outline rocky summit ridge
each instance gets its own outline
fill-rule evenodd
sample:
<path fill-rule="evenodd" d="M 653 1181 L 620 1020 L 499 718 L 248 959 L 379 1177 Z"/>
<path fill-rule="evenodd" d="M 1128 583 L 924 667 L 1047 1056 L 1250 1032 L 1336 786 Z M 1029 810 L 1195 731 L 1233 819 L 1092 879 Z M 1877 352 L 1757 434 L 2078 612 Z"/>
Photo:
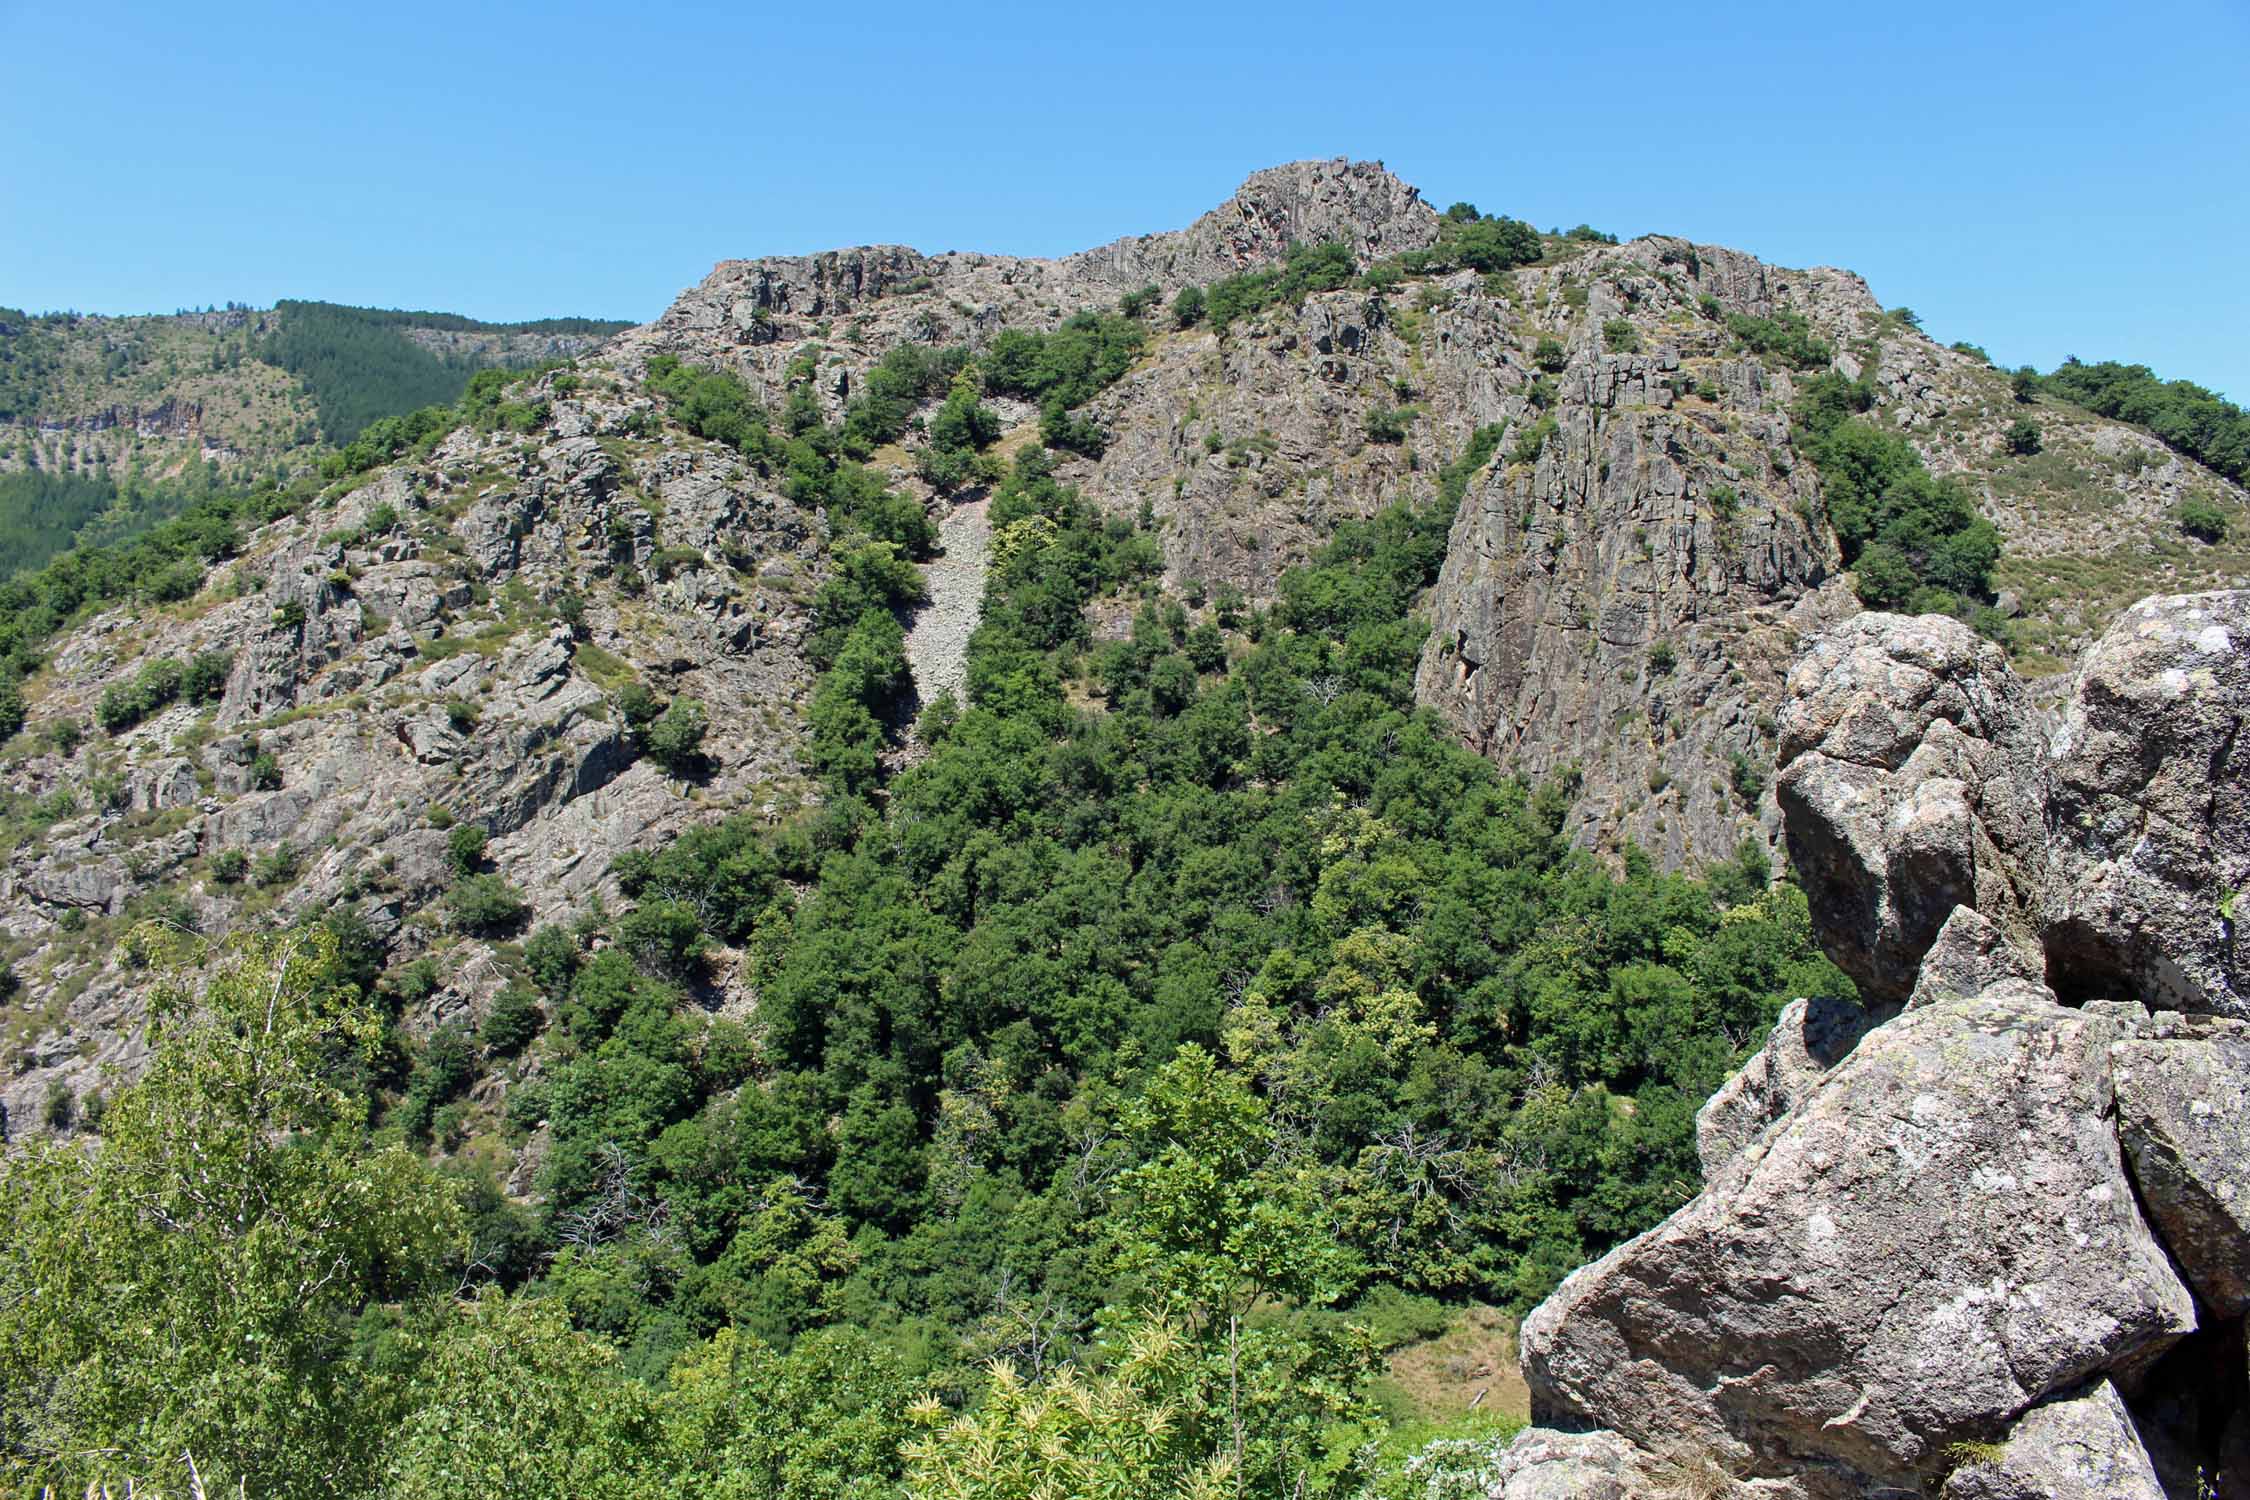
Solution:
<path fill-rule="evenodd" d="M 28 686 L 30 733 L 5 770 L 18 804 L 68 810 L 18 842 L 0 873 L 0 926 L 28 992 L 12 1016 L 19 1066 L 0 1094 L 19 1123 L 55 1088 L 93 1090 L 101 1066 L 131 1054 L 137 982 L 88 922 L 175 897 L 210 931 L 269 907 L 282 915 L 357 901 L 398 958 L 435 943 L 445 818 L 486 828 L 495 865 L 545 917 L 614 891 L 611 860 L 742 806 L 780 812 L 811 794 L 802 766 L 810 604 L 829 567 L 823 518 L 730 448 L 692 435 L 643 386 L 656 355 L 728 370 L 776 409 L 806 367 L 820 418 L 837 421 L 887 351 L 902 345 L 985 349 L 1004 328 L 1043 330 L 1153 286 L 1152 334 L 1130 370 L 1084 405 L 1107 437 L 1097 456 L 1060 454 L 1059 474 L 1107 512 L 1154 520 L 1172 587 L 1192 600 L 1261 599 L 1342 520 L 1431 494 L 1483 432 L 1498 439 L 1464 476 L 1417 680 L 1418 695 L 1474 747 L 1527 776 L 1574 775 L 1580 839 L 1610 852 L 1631 840 L 1668 867 L 1727 857 L 1744 838 L 1775 844 L 1782 810 L 1770 786 L 1787 665 L 1802 640 L 1857 608 L 1787 413 L 1809 371 L 1745 344 L 1728 320 L 1797 314 L 1935 467 L 1964 472 L 2000 523 L 2025 586 L 2002 597 L 2046 654 L 2092 636 L 2124 602 L 2082 587 L 2038 592 L 2098 556 L 2114 588 L 2200 587 L 2250 575 L 2240 549 L 2172 540 L 2166 509 L 2190 492 L 2242 508 L 2241 492 L 2135 429 L 2048 401 L 2039 460 L 2004 458 L 2000 430 L 2019 411 L 1999 371 L 1926 338 L 1845 271 L 1775 269 L 1737 252 L 1656 235 L 1624 244 L 1550 239 L 1539 262 L 1493 277 L 1466 269 L 1271 303 L 1217 331 L 1174 326 L 1163 305 L 1185 288 L 1279 264 L 1293 244 L 1341 243 L 1363 269 L 1435 243 L 1445 220 L 1381 165 L 1330 160 L 1271 168 L 1189 227 L 1050 260 L 879 247 L 723 263 L 661 315 L 518 391 L 534 429 L 464 427 L 254 532 L 190 600 L 98 612 L 60 637 Z M 716 723 L 702 779 L 687 785 L 635 753 L 610 699 L 636 673 L 661 694 L 695 697 Z M 178 704 L 67 750 L 47 731 L 96 719 L 102 698 L 153 663 L 225 651 L 232 665 L 214 704 Z M 421 1024 L 480 1009 L 498 980 L 471 942 Z M 912 433 L 873 460 L 891 483 L 941 516 L 956 502 L 917 477 Z M 268 855 L 290 868 L 265 888 L 211 879 L 211 861 Z M 1031 437 L 1037 411 L 1003 398 L 1004 450 Z"/>

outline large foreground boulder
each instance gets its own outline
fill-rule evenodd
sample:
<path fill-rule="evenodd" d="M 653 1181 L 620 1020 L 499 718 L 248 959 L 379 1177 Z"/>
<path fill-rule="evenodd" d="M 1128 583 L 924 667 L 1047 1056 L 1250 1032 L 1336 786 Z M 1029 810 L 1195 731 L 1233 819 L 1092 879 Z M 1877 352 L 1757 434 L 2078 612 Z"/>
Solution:
<path fill-rule="evenodd" d="M 1815 641 L 1790 669 L 1788 706 L 1782 714 L 1777 788 L 1790 852 L 1804 883 L 1822 945 L 1873 1005 L 1904 1003 L 1922 959 L 1954 908 L 1970 904 L 2001 928 L 2030 930 L 2040 877 L 2043 747 L 2035 709 L 1999 649 L 1953 619 L 1875 613 L 1848 620 Z"/>
<path fill-rule="evenodd" d="M 1806 1497 L 1924 1494 L 1968 1500 L 2249 1493 L 2250 1405 L 2242 1334 L 2250 1300 L 2250 1004 L 2240 941 L 2250 902 L 2250 592 L 2144 600 L 2090 652 L 2051 739 L 1997 650 L 1950 619 L 1864 615 L 1815 641 L 1792 670 L 1776 788 L 1822 946 L 1862 987 L 1865 1017 L 1802 1001 L 1788 1008 L 1765 1048 L 1706 1105 L 1697 1122 L 1707 1190 L 1669 1220 L 1576 1274 L 1526 1321 L 1520 1346 L 1537 1416 L 1567 1426 L 1602 1426 L 1646 1452 L 1638 1464 L 1721 1465 L 1735 1491 L 1767 1483 Z M 1541 1467 L 1558 1471 L 1605 1446 L 1555 1451 Z"/>
<path fill-rule="evenodd" d="M 2151 598 L 2134 605 L 2087 654 L 2054 741 L 2048 819 L 2051 847 L 2044 933 L 2051 982 L 2067 1001 L 2109 995 L 2163 1008 L 2250 1018 L 2250 975 L 2245 972 L 2244 928 L 2250 925 L 2250 698 L 2250 590 Z"/>
<path fill-rule="evenodd" d="M 1943 1486 L 1941 1500 L 2166 1500 L 2131 1417 L 2113 1385 L 2105 1380 L 2083 1395 L 2045 1403 L 2022 1416 L 1996 1451 L 1972 1450 Z"/>
<path fill-rule="evenodd" d="M 1877 1482 L 1929 1486 L 1943 1476 L 1949 1444 L 1998 1434 L 2021 1411 L 2104 1372 L 2138 1367 L 2195 1326 L 2192 1300 L 2139 1214 L 2110 1125 L 2112 1020 L 2036 1000 L 1940 1000 L 1874 1029 L 1779 1126 L 1731 1160 L 1705 1193 L 1663 1224 L 1576 1273 L 1524 1323 L 1521 1352 L 1537 1418 L 1612 1428 L 1657 1453 L 1704 1455 L 1741 1474 L 1788 1474 L 1841 1463 Z"/>

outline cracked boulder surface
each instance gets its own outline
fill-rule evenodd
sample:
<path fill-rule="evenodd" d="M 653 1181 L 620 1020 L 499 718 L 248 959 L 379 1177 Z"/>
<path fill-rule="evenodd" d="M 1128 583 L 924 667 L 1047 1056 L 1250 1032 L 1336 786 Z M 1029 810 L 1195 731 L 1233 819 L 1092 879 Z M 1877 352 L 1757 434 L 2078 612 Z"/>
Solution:
<path fill-rule="evenodd" d="M 2111 995 L 2156 1007 L 2250 1019 L 2250 975 L 2245 930 L 2250 927 L 2250 590 L 2147 599 L 2129 609 L 2086 656 L 2054 739 L 2047 821 L 2052 847 L 2044 923 L 2051 981 L 2066 1000 Z"/>
<path fill-rule="evenodd" d="M 2031 929 L 2041 861 L 2044 758 L 2037 713 L 1999 648 L 1950 617 L 1871 613 L 1846 621 L 1812 643 L 1789 672 L 1790 700 L 1782 715 L 1778 786 L 1791 856 L 1802 877 L 1823 947 L 1872 1004 L 1895 1005 L 1907 1000 L 1923 959 L 1956 906 L 1969 905 L 2001 929 Z"/>
<path fill-rule="evenodd" d="M 1942 1477 L 1950 1443 L 1982 1439 L 2028 1407 L 2102 1372 L 2143 1366 L 2196 1324 L 2193 1302 L 2141 1215 L 2110 1128 L 2112 1021 L 2045 1003 L 1968 999 L 1933 1003 L 1877 1028 L 1768 1136 L 1730 1161 L 1705 1193 L 1662 1225 L 1576 1273 L 1524 1323 L 1521 1352 L 1537 1419 L 1598 1423 L 1654 1451 L 1702 1450 L 1742 1474 L 1787 1474 L 1810 1464 L 1844 1465 L 1873 1482 L 1924 1485 Z"/>

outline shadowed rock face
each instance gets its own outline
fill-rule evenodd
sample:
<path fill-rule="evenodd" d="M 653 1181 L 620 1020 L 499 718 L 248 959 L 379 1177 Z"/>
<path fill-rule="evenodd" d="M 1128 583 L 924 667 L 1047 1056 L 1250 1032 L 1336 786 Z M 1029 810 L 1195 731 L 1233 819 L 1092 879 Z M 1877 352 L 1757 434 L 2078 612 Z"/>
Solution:
<path fill-rule="evenodd" d="M 2199 1035 L 2149 1036 L 2123 1040 L 2113 1048 L 2118 1098 L 2118 1126 L 2138 1184 L 2163 1237 L 2198 1296 L 2221 1317 L 2239 1317 L 2250 1308 L 2250 1128 L 2250 1028 L 2227 1026 Z"/>

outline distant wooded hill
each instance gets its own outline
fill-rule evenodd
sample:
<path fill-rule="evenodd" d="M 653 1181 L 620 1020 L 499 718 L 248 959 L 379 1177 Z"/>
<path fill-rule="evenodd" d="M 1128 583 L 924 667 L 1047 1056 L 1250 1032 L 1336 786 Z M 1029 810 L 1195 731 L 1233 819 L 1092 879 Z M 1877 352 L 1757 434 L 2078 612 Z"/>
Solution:
<path fill-rule="evenodd" d="M 342 447 L 378 420 L 456 402 L 480 369 L 530 367 L 584 353 L 628 323 L 570 316 L 501 324 L 445 312 L 366 308 L 286 298 L 266 312 L 238 305 L 166 316 L 112 318 L 0 309 L 0 578 L 37 568 L 69 548 L 132 537 L 217 489 L 243 489 L 308 469 L 323 448 Z"/>

